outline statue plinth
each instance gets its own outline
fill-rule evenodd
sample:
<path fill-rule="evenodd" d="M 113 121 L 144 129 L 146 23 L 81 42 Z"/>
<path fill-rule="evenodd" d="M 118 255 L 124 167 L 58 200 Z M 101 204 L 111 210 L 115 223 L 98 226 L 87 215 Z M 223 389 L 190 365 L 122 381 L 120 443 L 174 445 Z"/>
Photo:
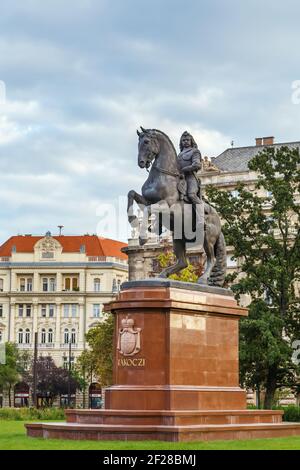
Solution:
<path fill-rule="evenodd" d="M 261 438 L 300 435 L 300 423 L 282 423 L 282 411 L 246 410 L 246 394 L 238 385 L 238 324 L 240 317 L 247 315 L 247 309 L 238 307 L 229 290 L 213 288 L 170 281 L 157 280 L 125 282 L 117 299 L 106 306 L 107 311 L 111 311 L 115 317 L 114 358 L 114 385 L 106 390 L 106 410 L 66 410 L 67 423 L 26 423 L 27 434 L 32 437 L 107 440 L 143 440 L 188 441 Z"/>
<path fill-rule="evenodd" d="M 114 386 L 106 390 L 106 407 L 112 409 L 159 410 L 189 410 L 246 409 L 246 394 L 239 387 L 238 344 L 238 327 L 239 317 L 247 315 L 247 309 L 238 306 L 230 291 L 218 288 L 205 288 L 198 285 L 168 281 L 150 280 L 125 283 L 116 301 L 110 303 L 106 308 L 115 314 L 114 365 Z M 140 347 L 138 351 L 122 351 L 122 333 L 129 340 L 139 339 Z M 123 324 L 126 317 L 131 318 L 133 325 L 132 330 L 123 332 Z M 140 331 L 134 333 L 135 328 Z"/>

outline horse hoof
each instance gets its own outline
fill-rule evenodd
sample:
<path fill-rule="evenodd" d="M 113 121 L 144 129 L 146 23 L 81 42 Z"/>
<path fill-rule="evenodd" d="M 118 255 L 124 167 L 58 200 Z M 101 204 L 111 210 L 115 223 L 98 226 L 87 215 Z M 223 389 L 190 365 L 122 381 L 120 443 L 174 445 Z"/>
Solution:
<path fill-rule="evenodd" d="M 203 285 L 207 285 L 208 283 L 207 279 L 199 278 L 197 282 L 198 284 Z"/>

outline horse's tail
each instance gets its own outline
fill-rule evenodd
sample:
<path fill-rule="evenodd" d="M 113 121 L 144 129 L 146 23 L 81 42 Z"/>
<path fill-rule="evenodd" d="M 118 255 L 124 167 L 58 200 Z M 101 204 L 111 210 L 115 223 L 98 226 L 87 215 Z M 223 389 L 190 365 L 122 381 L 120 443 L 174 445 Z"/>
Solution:
<path fill-rule="evenodd" d="M 210 276 L 208 281 L 209 285 L 219 286 L 223 286 L 226 274 L 227 260 L 226 249 L 226 245 L 224 236 L 221 231 L 214 248 L 216 260 L 216 262 L 213 268 Z"/>

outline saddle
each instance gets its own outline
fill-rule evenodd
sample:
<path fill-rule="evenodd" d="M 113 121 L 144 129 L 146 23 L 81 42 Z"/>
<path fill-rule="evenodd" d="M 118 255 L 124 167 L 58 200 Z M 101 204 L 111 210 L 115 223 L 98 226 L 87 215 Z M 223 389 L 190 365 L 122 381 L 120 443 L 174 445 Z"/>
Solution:
<path fill-rule="evenodd" d="M 180 197 L 180 201 L 181 200 L 187 203 L 191 203 L 190 199 L 188 198 L 187 191 L 187 183 L 185 179 L 181 178 L 178 181 L 177 185 L 177 189 L 179 193 Z M 201 199 L 201 192 L 199 188 L 198 195 Z"/>

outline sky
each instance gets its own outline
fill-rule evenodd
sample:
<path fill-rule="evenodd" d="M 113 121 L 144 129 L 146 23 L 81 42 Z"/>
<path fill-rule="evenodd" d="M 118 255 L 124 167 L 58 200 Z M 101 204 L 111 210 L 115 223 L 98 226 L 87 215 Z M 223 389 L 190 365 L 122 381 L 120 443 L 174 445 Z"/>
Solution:
<path fill-rule="evenodd" d="M 139 192 L 147 174 L 137 166 L 137 140 L 136 129 L 140 126 L 160 129 L 169 135 L 177 148 L 181 133 L 186 129 L 193 134 L 203 155 L 214 157 L 230 146 L 232 139 L 236 147 L 254 144 L 255 137 L 274 135 L 276 142 L 300 141 L 300 99 L 293 99 L 300 84 L 299 57 L 300 34 L 299 29 L 300 3 L 296 0 L 282 2 L 250 0 L 42 0 L 1 0 L 0 29 L 0 244 L 12 235 L 29 233 L 33 234 L 58 233 L 57 225 L 64 225 L 63 234 L 94 233 L 125 240 L 127 236 L 125 207 L 127 191 L 134 189 Z M 110 222 L 106 214 L 115 214 L 122 222 Z"/>

